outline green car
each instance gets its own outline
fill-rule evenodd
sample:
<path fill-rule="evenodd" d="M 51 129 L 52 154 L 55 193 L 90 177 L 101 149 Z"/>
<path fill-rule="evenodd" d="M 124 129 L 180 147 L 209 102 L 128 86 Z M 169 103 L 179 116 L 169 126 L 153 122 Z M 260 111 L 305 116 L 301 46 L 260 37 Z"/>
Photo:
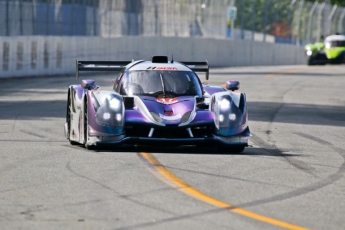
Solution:
<path fill-rule="evenodd" d="M 338 64 L 345 63 L 345 36 L 343 35 L 332 35 L 327 37 L 326 38 L 324 42 L 325 43 L 320 43 L 320 42 L 312 44 L 307 44 L 305 47 L 305 51 L 307 59 L 307 65 L 311 65 Z"/>

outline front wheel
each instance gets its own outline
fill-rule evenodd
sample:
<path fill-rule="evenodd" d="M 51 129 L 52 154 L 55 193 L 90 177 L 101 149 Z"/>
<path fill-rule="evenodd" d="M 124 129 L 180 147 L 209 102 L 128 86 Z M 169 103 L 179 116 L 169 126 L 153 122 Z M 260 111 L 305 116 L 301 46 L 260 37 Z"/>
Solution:
<path fill-rule="evenodd" d="M 88 142 L 88 115 L 87 100 L 85 100 L 84 107 L 84 144 L 85 148 L 89 150 L 93 150 L 97 148 L 93 145 L 89 145 Z"/>
<path fill-rule="evenodd" d="M 244 145 L 233 146 L 224 144 L 218 144 L 217 147 L 218 152 L 223 153 L 227 153 L 225 154 L 230 153 L 230 154 L 233 153 L 242 153 L 244 151 L 245 147 Z"/>
<path fill-rule="evenodd" d="M 84 124 L 83 128 L 84 134 L 84 145 L 86 149 L 90 149 L 88 148 L 90 147 L 87 142 L 88 138 L 88 117 L 87 106 L 87 102 L 85 99 L 84 106 Z"/>
<path fill-rule="evenodd" d="M 314 58 L 313 56 L 309 56 L 307 60 L 307 64 L 310 65 L 315 65 Z"/>
<path fill-rule="evenodd" d="M 68 129 L 67 131 L 68 139 L 71 145 L 79 145 L 79 143 L 74 141 L 70 140 L 71 132 L 71 109 L 72 111 L 71 104 L 71 100 L 69 96 L 68 100 L 67 109 L 67 129 Z"/>

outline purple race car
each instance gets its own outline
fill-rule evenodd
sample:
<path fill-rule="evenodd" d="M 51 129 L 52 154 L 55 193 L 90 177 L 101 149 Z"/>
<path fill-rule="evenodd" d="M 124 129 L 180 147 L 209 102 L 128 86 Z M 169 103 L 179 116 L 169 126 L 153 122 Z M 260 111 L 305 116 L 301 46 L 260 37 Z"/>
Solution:
<path fill-rule="evenodd" d="M 248 144 L 248 137 L 251 136 L 247 122 L 247 112 L 246 97 L 244 93 L 239 91 L 239 81 L 226 81 L 226 89 L 218 86 L 204 86 L 195 72 L 204 72 L 208 81 L 209 67 L 207 62 L 182 62 L 168 61 L 167 56 L 153 56 L 151 61 L 140 60 L 136 61 L 77 61 L 77 79 L 80 71 L 120 71 L 114 82 L 113 91 L 103 91 L 95 84 L 95 80 L 82 80 L 80 85 L 69 85 L 68 93 L 65 135 L 72 145 L 77 144 L 83 144 L 87 148 L 95 148 L 106 145 L 137 144 L 157 144 L 217 146 L 220 151 L 233 152 L 242 152 Z"/>

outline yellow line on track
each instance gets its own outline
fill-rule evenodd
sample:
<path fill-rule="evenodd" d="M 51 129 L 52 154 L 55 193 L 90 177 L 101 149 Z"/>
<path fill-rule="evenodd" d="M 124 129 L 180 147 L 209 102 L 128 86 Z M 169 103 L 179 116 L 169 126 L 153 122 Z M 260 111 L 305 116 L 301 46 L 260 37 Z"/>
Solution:
<path fill-rule="evenodd" d="M 278 226 L 287 229 L 302 230 L 306 230 L 307 228 L 302 227 L 274 219 L 269 217 L 263 216 L 241 208 L 233 206 L 222 201 L 216 199 L 194 188 L 188 184 L 169 170 L 164 167 L 154 156 L 149 153 L 143 152 L 138 153 L 139 157 L 146 161 L 151 167 L 162 175 L 166 179 L 170 182 L 177 186 L 184 192 L 191 196 L 208 203 L 215 206 L 222 208 L 227 209 L 232 212 L 254 219 L 269 224 Z"/>

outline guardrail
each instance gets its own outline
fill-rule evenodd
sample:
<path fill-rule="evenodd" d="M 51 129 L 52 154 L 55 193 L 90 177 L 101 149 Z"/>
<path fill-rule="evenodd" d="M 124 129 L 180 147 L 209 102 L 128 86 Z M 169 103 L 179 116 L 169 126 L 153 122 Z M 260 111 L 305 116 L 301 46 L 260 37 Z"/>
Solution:
<path fill-rule="evenodd" d="M 11 37 L 8 36 L 4 37 L 0 37 L 0 78 L 61 74 L 68 74 L 75 73 L 75 60 L 121 60 L 144 59 L 148 60 L 153 55 L 163 55 L 174 56 L 174 60 L 179 61 L 204 61 L 207 59 L 211 67 L 249 66 L 260 65 L 284 65 L 303 64 L 305 63 L 303 47 L 289 45 L 240 40 L 200 38 L 158 37 L 127 36 L 114 38 L 86 37 L 77 36 L 73 37 L 43 36 L 25 36 Z"/>

